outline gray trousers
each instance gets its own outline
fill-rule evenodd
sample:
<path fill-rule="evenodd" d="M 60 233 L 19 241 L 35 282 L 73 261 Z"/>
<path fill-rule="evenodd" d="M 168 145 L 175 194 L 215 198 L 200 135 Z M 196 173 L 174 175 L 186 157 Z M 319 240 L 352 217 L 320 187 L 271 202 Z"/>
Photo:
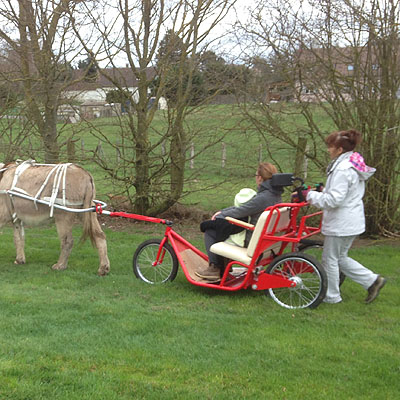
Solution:
<path fill-rule="evenodd" d="M 359 263 L 348 256 L 348 252 L 354 240 L 358 236 L 347 236 L 343 237 L 331 236 L 325 236 L 322 259 L 323 266 L 327 274 L 328 282 L 327 292 L 324 301 L 328 303 L 337 303 L 341 301 L 341 298 L 339 286 L 339 271 L 344 273 L 346 276 L 362 286 L 366 290 L 374 283 L 378 276 L 378 275 L 369 270 Z"/>

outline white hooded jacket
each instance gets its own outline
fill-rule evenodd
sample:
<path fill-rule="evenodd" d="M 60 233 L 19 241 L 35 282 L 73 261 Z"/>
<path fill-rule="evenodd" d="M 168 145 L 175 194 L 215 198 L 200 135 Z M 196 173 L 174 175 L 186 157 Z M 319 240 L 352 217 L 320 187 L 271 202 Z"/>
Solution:
<path fill-rule="evenodd" d="M 322 233 L 327 236 L 353 236 L 361 234 L 365 231 L 365 220 L 363 200 L 365 189 L 365 181 L 375 173 L 375 169 L 370 167 L 366 166 L 361 156 L 357 153 L 351 151 L 342 154 L 329 165 L 327 173 L 327 180 L 323 192 L 310 191 L 307 196 L 307 201 L 311 204 L 323 210 Z M 360 161 L 361 165 L 353 160 Z"/>

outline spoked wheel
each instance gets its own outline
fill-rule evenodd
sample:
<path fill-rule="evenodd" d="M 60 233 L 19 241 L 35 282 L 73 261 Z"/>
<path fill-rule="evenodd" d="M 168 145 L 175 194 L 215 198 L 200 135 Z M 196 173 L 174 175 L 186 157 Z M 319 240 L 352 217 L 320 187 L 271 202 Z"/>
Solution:
<path fill-rule="evenodd" d="M 303 252 L 312 256 L 316 258 L 320 263 L 322 259 L 323 243 L 322 241 L 320 244 L 315 243 L 313 244 L 302 244 L 298 247 L 298 251 Z M 345 280 L 346 276 L 343 272 L 339 272 L 339 286 L 341 286 Z"/>
<path fill-rule="evenodd" d="M 156 258 L 160 248 L 161 240 L 157 239 L 150 239 L 139 245 L 133 256 L 133 271 L 136 277 L 147 283 L 156 284 L 174 280 L 178 271 L 178 263 L 176 255 L 170 244 L 166 243 L 163 245 L 158 262 Z"/>
<path fill-rule="evenodd" d="M 272 288 L 267 290 L 270 296 L 280 305 L 286 308 L 292 309 L 307 308 L 305 307 L 313 308 L 317 307 L 321 302 L 325 296 L 327 288 L 327 280 L 325 272 L 318 261 L 313 257 L 300 252 L 284 254 L 274 259 L 265 271 L 269 274 L 282 276 L 296 283 L 296 287 Z"/>

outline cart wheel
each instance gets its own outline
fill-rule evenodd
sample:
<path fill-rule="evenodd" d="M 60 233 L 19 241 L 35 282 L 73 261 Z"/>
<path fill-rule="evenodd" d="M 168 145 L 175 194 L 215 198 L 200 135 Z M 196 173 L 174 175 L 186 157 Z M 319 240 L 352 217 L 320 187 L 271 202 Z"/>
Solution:
<path fill-rule="evenodd" d="M 178 271 L 178 263 L 176 255 L 170 244 L 166 243 L 164 245 L 160 256 L 160 260 L 155 264 L 161 241 L 160 239 L 150 239 L 139 245 L 134 254 L 133 259 L 133 272 L 137 278 L 151 284 L 156 284 L 174 280 Z"/>
<path fill-rule="evenodd" d="M 322 258 L 322 254 L 323 246 L 322 241 L 321 244 L 302 244 L 298 247 L 298 251 L 307 253 L 307 254 L 311 255 L 321 262 Z M 343 272 L 340 272 L 339 277 L 339 286 L 341 286 L 345 280 L 346 276 Z"/>
<path fill-rule="evenodd" d="M 292 309 L 307 308 L 305 307 L 313 308 L 317 307 L 321 302 L 325 296 L 327 288 L 327 281 L 326 274 L 317 260 L 313 257 L 300 252 L 284 254 L 274 259 L 268 267 L 266 272 L 273 275 L 279 275 L 296 282 L 296 286 L 292 288 L 288 287 L 280 288 L 271 288 L 266 291 L 277 303 L 286 308 Z"/>

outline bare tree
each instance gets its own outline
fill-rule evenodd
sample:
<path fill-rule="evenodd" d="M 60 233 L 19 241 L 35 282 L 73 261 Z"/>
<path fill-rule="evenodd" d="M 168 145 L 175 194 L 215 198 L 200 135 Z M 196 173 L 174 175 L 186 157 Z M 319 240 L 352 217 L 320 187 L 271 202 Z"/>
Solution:
<path fill-rule="evenodd" d="M 8 53 L 6 46 L 0 49 L 0 127 L 0 152 L 2 155 L 2 162 L 8 162 L 13 160 L 23 144 L 27 139 L 29 130 L 19 129 L 19 126 L 21 122 L 17 110 L 18 103 L 21 97 L 19 91 L 18 85 L 8 79 L 12 69 L 8 62 L 4 61 Z"/>
<path fill-rule="evenodd" d="M 190 143 L 196 132 L 186 122 L 189 116 L 208 100 L 203 99 L 194 104 L 193 98 L 195 75 L 199 60 L 199 53 L 207 49 L 206 43 L 210 33 L 223 18 L 234 1 L 230 0 L 164 1 L 145 0 L 141 1 L 119 0 L 109 15 L 115 15 L 115 19 L 103 24 L 101 20 L 94 16 L 93 21 L 95 28 L 105 42 L 103 49 L 108 58 L 108 68 L 100 70 L 121 93 L 121 98 L 126 97 L 127 77 L 118 73 L 118 59 L 124 58 L 130 73 L 136 80 L 137 90 L 130 94 L 129 105 L 126 109 L 126 115 L 120 117 L 118 124 L 120 140 L 118 144 L 114 143 L 99 130 L 93 132 L 100 140 L 118 149 L 119 154 L 118 161 L 97 157 L 98 162 L 108 173 L 124 194 L 131 199 L 135 211 L 140 213 L 155 214 L 169 208 L 183 195 L 185 164 L 188 158 L 187 153 Z M 157 105 L 167 94 L 167 88 L 172 82 L 174 86 L 174 100 L 168 99 L 169 103 L 168 109 L 163 112 L 157 112 Z M 158 51 L 167 32 L 173 32 L 173 37 L 178 38 L 179 45 L 166 41 L 163 53 Z M 157 114 L 157 125 L 154 120 Z M 85 43 L 83 36 L 80 40 Z"/>
<path fill-rule="evenodd" d="M 79 52 L 74 39 L 71 35 L 71 17 L 76 11 L 82 0 L 4 0 L 0 6 L 0 19 L 2 26 L 0 30 L 0 40 L 8 47 L 7 64 L 11 67 L 6 74 L 2 74 L 2 80 L 19 86 L 22 96 L 23 110 L 28 121 L 31 125 L 30 134 L 38 134 L 44 148 L 44 159 L 48 162 L 58 162 L 60 149 L 59 134 L 57 130 L 57 109 L 60 103 L 61 95 L 72 79 L 71 61 Z"/>
<path fill-rule="evenodd" d="M 256 47 L 271 69 L 279 72 L 280 77 L 277 83 L 269 81 L 263 90 L 257 92 L 263 96 L 257 106 L 243 107 L 244 112 L 263 135 L 272 135 L 288 144 L 297 152 L 304 155 L 322 170 L 327 161 L 322 139 L 332 130 L 356 128 L 362 131 L 364 139 L 361 149 L 368 163 L 376 167 L 377 172 L 367 188 L 366 207 L 369 233 L 397 234 L 400 229 L 400 215 L 398 207 L 400 200 L 399 182 L 400 164 L 400 118 L 399 105 L 400 69 L 399 2 L 392 0 L 363 0 L 357 1 L 343 0 L 309 1 L 307 8 L 304 1 L 296 5 L 278 0 L 273 7 L 259 6 L 253 11 L 250 25 L 241 24 L 242 33 L 241 40 L 248 40 L 249 48 Z M 267 102 L 273 93 L 278 99 L 284 90 L 286 102 L 271 104 Z"/>

